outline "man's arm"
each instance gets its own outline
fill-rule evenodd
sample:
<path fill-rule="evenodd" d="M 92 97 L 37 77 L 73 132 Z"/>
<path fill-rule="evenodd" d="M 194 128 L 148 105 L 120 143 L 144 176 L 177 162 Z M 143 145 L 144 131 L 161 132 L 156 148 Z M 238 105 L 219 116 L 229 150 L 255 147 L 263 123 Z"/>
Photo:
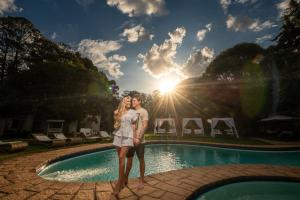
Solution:
<path fill-rule="evenodd" d="M 141 140 L 143 137 L 146 130 L 148 126 L 148 120 L 144 120 L 142 123 L 142 127 L 138 133 L 137 134 L 137 138 Z"/>

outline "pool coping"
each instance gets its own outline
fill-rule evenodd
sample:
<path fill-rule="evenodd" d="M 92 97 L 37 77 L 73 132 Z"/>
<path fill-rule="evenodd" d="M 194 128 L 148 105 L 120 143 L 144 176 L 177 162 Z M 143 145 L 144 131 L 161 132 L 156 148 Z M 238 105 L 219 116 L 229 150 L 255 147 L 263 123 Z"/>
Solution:
<path fill-rule="evenodd" d="M 3 199 L 97 199 L 111 199 L 111 194 L 113 182 L 70 183 L 55 181 L 50 181 L 38 176 L 36 172 L 41 166 L 71 157 L 106 149 L 113 148 L 112 144 L 100 144 L 96 143 L 55 150 L 4 160 L 0 162 L 0 198 Z M 144 190 L 137 190 L 137 178 L 131 179 L 128 187 L 124 188 L 120 194 L 121 199 L 190 199 L 196 194 L 214 186 L 231 181 L 258 179 L 272 179 L 291 180 L 300 182 L 300 167 L 295 167 L 275 165 L 249 164 L 231 164 L 229 165 L 220 165 L 201 167 L 188 168 L 150 175 L 145 177 L 146 183 Z M 227 144 L 203 142 L 185 141 L 153 141 L 147 141 L 147 144 L 188 144 L 210 146 L 226 148 L 269 150 L 300 150 L 300 145 L 247 145 Z"/>

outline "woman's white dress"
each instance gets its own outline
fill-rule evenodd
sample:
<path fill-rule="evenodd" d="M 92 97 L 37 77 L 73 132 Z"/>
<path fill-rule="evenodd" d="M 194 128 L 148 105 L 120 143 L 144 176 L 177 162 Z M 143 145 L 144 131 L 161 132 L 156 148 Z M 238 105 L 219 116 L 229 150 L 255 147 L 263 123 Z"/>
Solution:
<path fill-rule="evenodd" d="M 133 123 L 137 120 L 137 115 L 135 110 L 131 109 L 129 109 L 121 118 L 121 124 L 119 129 L 114 131 L 113 134 L 114 134 L 114 138 L 113 145 L 120 147 L 125 146 L 134 146 L 133 143 L 133 133 L 134 133 L 132 128 L 131 125 Z"/>

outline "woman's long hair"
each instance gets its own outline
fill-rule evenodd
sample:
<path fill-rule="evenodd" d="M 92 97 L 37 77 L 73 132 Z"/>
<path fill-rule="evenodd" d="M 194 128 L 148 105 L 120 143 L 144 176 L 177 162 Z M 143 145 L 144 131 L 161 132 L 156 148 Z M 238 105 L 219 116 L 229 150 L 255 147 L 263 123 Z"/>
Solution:
<path fill-rule="evenodd" d="M 130 96 L 127 96 L 123 98 L 119 104 L 117 109 L 115 113 L 114 114 L 114 128 L 117 129 L 121 126 L 121 118 L 124 113 L 125 113 L 126 109 L 126 103 L 128 99 L 132 99 L 131 98 Z"/>

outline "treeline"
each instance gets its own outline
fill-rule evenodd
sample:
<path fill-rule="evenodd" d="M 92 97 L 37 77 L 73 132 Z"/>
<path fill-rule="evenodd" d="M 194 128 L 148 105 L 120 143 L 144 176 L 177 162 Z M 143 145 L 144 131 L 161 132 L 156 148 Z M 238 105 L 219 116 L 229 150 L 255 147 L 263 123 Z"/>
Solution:
<path fill-rule="evenodd" d="M 91 60 L 84 58 L 77 52 L 71 49 L 68 45 L 61 43 L 56 43 L 44 37 L 38 29 L 27 19 L 20 17 L 0 17 L 0 24 L 0 113 L 1 117 L 5 117 L 18 116 L 28 114 L 33 114 L 35 119 L 41 120 L 50 118 L 67 120 L 66 122 L 74 120 L 81 120 L 88 114 L 96 115 L 101 114 L 103 122 L 104 128 L 110 129 L 112 122 L 112 115 L 115 99 L 113 92 L 110 88 L 114 81 L 109 81 L 105 74 L 94 66 Z"/>

